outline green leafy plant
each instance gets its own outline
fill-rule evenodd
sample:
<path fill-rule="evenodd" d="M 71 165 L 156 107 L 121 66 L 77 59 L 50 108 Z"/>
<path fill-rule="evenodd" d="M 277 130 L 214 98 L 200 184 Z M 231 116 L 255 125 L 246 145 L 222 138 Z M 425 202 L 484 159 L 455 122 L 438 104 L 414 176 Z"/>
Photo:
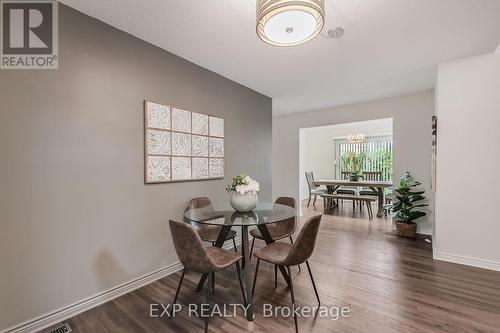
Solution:
<path fill-rule="evenodd" d="M 391 216 L 402 222 L 410 223 L 419 218 L 428 215 L 424 212 L 415 209 L 428 206 L 428 204 L 417 204 L 421 201 L 426 199 L 423 195 L 425 191 L 415 189 L 422 184 L 415 180 L 409 172 L 406 172 L 401 178 L 399 185 L 399 187 L 393 189 L 391 195 L 393 202 L 390 208 Z"/>
<path fill-rule="evenodd" d="M 342 164 L 342 170 L 350 173 L 357 176 L 361 177 L 363 172 L 363 167 L 365 159 L 367 158 L 366 153 L 362 152 L 358 153 L 352 152 L 348 152 L 341 155 L 340 157 Z"/>
<path fill-rule="evenodd" d="M 383 178 L 392 179 L 393 169 L 393 153 L 388 149 L 382 148 L 374 151 L 369 154 L 370 166 L 370 171 L 378 171 L 382 172 Z"/>

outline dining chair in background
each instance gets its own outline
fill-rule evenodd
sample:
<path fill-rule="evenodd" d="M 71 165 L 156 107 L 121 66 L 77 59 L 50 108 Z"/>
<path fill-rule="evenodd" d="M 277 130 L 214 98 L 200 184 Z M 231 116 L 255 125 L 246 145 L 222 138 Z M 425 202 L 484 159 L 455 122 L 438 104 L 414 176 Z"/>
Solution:
<path fill-rule="evenodd" d="M 322 189 L 318 186 L 313 185 L 314 179 L 314 177 L 313 172 L 305 172 L 305 175 L 308 186 L 309 192 L 309 197 L 307 205 L 307 207 L 309 207 L 312 195 L 313 197 L 314 195 L 313 206 L 314 208 L 315 204 L 318 195 L 319 195 L 327 193 L 326 189 Z"/>
<path fill-rule="evenodd" d="M 187 223 L 170 220 L 169 224 L 175 249 L 180 261 L 184 267 L 181 276 L 172 305 L 176 304 L 178 299 L 180 289 L 187 270 L 208 274 L 208 283 L 206 283 L 207 293 L 207 304 L 210 304 L 212 286 L 215 272 L 226 268 L 234 264 L 235 265 L 243 298 L 243 304 L 247 304 L 241 277 L 241 271 L 239 263 L 241 256 L 237 253 L 213 246 L 204 248 L 201 238 L 191 225 Z M 205 319 L 205 332 L 208 332 L 208 316 Z"/>
<path fill-rule="evenodd" d="M 364 171 L 363 174 L 363 180 L 370 181 L 380 181 L 382 177 L 382 172 L 378 171 Z M 370 188 L 364 188 L 360 190 L 359 191 L 359 195 L 373 196 L 377 196 L 378 194 Z"/>
<path fill-rule="evenodd" d="M 190 222 L 203 241 L 210 242 L 213 247 L 218 237 L 221 230 L 220 226 L 209 225 L 200 223 Z M 186 213 L 189 209 L 206 208 L 215 209 L 211 201 L 208 197 L 198 197 L 190 200 L 185 210 Z M 235 238 L 237 234 L 235 230 L 230 230 L 226 239 L 226 240 L 232 240 L 235 252 L 237 252 L 237 247 L 236 243 Z"/>
<path fill-rule="evenodd" d="M 308 219 L 304 224 L 294 244 L 290 244 L 282 242 L 276 242 L 269 244 L 263 248 L 255 251 L 253 255 L 257 258 L 255 273 L 252 290 L 252 295 L 254 295 L 260 260 L 268 262 L 275 265 L 285 267 L 287 271 L 289 279 L 289 287 L 291 295 L 292 306 L 295 308 L 295 294 L 293 284 L 293 280 L 290 267 L 306 263 L 309 274 L 318 303 L 318 307 L 321 303 L 317 289 L 308 260 L 313 253 L 322 215 L 318 215 Z M 298 331 L 297 318 L 294 310 L 294 321 L 296 333 Z"/>
<path fill-rule="evenodd" d="M 363 180 L 370 181 L 380 181 L 382 177 L 382 172 L 380 171 L 364 171 L 363 174 Z M 378 200 L 378 193 L 372 189 L 368 187 L 365 187 L 361 189 L 358 192 L 360 196 L 370 196 L 377 197 Z M 360 209 L 362 209 L 364 202 L 360 201 Z M 370 203 L 366 203 L 367 205 Z"/>
<path fill-rule="evenodd" d="M 358 195 L 358 192 L 357 187 L 353 186 L 341 186 L 343 187 L 339 187 L 336 191 L 336 194 L 347 195 Z M 341 171 L 341 176 L 342 180 L 349 180 L 350 176 L 350 172 L 345 171 Z M 356 206 L 357 201 L 356 200 L 352 200 L 353 208 L 354 211 Z M 343 203 L 342 199 L 339 200 Z"/>
<path fill-rule="evenodd" d="M 343 186 L 336 190 L 337 195 L 338 194 L 355 195 L 359 194 L 358 193 L 357 188 L 353 186 Z M 341 175 L 342 180 L 349 180 L 350 176 L 350 172 L 343 171 L 342 170 Z"/>
<path fill-rule="evenodd" d="M 275 241 L 280 240 L 285 238 L 289 238 L 291 244 L 293 244 L 293 240 L 292 235 L 296 229 L 296 217 L 293 217 L 286 220 L 279 222 L 267 225 L 267 228 L 270 234 L 271 238 Z M 296 209 L 296 200 L 291 197 L 280 197 L 276 199 L 275 203 L 288 206 Z M 249 232 L 253 237 L 250 253 L 250 260 L 251 260 L 254 247 L 255 239 L 265 240 L 258 229 L 254 229 Z M 277 286 L 277 268 L 275 265 L 275 286 Z M 300 265 L 299 268 L 300 271 Z"/>

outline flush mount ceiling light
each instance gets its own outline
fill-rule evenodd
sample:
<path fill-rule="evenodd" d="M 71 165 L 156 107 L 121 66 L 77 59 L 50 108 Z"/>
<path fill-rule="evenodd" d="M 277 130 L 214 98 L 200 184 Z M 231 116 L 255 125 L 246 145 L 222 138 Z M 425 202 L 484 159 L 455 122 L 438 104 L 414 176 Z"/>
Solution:
<path fill-rule="evenodd" d="M 325 14 L 324 5 L 324 0 L 257 0 L 257 34 L 266 43 L 276 46 L 295 46 L 306 42 L 317 36 L 321 31 L 324 25 Z"/>

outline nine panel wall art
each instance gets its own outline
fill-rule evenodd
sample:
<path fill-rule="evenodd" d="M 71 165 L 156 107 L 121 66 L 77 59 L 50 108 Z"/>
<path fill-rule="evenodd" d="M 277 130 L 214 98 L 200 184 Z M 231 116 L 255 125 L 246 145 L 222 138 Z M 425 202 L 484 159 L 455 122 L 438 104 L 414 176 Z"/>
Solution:
<path fill-rule="evenodd" d="M 146 100 L 144 104 L 145 122 L 145 183 L 162 183 L 182 181 L 190 181 L 212 179 L 219 179 L 224 177 L 224 119 L 184 110 L 151 102 Z"/>

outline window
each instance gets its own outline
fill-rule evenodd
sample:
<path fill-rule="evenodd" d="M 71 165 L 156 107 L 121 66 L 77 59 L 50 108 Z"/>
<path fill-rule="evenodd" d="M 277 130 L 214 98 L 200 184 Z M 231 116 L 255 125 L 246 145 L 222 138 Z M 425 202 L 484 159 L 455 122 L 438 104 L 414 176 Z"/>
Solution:
<path fill-rule="evenodd" d="M 352 152 L 359 153 L 365 151 L 367 158 L 364 163 L 363 171 L 381 171 L 381 180 L 386 181 L 392 180 L 393 170 L 393 141 L 392 136 L 367 136 L 365 142 L 361 143 L 351 143 L 345 138 L 334 139 L 335 141 L 335 175 L 337 179 L 342 179 L 340 156 L 348 152 Z"/>

